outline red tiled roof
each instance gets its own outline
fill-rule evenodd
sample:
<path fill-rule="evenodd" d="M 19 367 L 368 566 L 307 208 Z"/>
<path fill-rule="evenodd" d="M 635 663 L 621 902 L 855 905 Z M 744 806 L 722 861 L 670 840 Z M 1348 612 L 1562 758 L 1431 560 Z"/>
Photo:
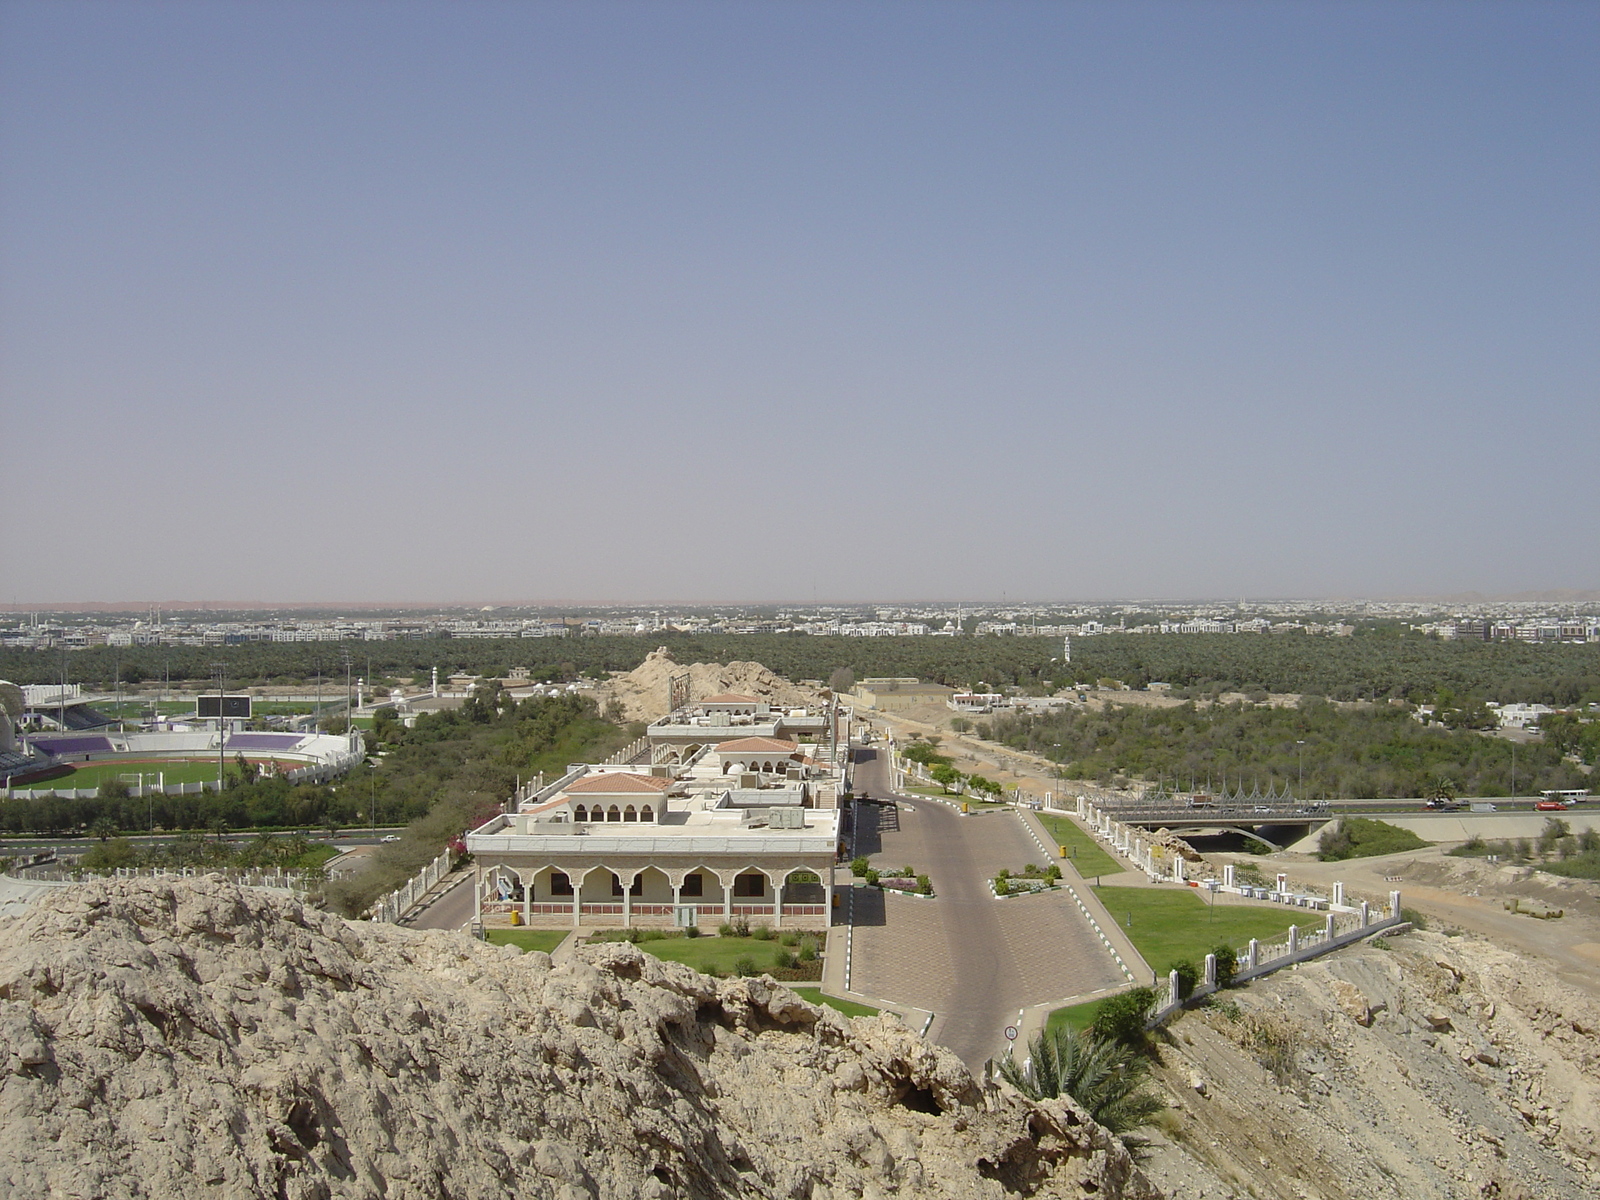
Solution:
<path fill-rule="evenodd" d="M 674 780 L 620 772 L 609 772 L 585 776 L 575 781 L 565 789 L 568 794 L 599 794 L 603 795 L 644 793 L 659 794 L 668 791 L 673 785 Z"/>
<path fill-rule="evenodd" d="M 799 751 L 799 743 L 767 737 L 750 737 L 736 739 L 718 744 L 715 748 L 719 754 L 734 753 L 770 753 L 793 754 Z"/>

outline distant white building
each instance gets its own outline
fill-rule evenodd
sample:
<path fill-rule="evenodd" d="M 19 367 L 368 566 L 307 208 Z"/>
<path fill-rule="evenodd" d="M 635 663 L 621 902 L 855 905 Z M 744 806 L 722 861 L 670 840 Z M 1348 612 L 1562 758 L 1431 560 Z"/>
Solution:
<path fill-rule="evenodd" d="M 1527 704 L 1515 703 L 1501 706 L 1497 714 L 1499 725 L 1503 728 L 1520 728 L 1525 729 L 1537 724 L 1541 717 L 1557 710 L 1542 704 Z"/>

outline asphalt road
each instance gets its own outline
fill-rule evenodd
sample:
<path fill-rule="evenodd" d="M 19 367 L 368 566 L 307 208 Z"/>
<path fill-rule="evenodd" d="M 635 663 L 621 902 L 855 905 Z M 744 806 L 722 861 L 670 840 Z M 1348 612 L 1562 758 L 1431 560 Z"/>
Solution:
<path fill-rule="evenodd" d="M 474 910 L 472 889 L 469 885 L 472 875 L 463 877 L 454 887 L 404 924 L 417 929 L 452 930 L 462 929 L 471 919 Z"/>
<path fill-rule="evenodd" d="M 922 829 L 928 874 L 938 881 L 937 913 L 945 944 L 945 960 L 950 976 L 934 1036 L 971 1066 L 996 1053 L 996 1032 L 1016 1018 L 1025 981 L 1012 953 L 984 873 L 968 845 L 961 815 L 947 805 L 903 796 L 898 803 L 915 809 Z M 868 749 L 856 769 L 856 791 L 876 797 L 891 795 L 887 763 Z"/>

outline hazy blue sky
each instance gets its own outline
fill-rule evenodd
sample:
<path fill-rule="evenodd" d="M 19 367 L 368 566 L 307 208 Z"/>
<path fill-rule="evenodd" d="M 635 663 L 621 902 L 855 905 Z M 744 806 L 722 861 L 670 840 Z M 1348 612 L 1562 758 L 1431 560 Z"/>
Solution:
<path fill-rule="evenodd" d="M 8 474 L 0 600 L 705 600 L 1382 594 L 1600 586 L 1600 11 L 1595 3 L 417 3 L 0 3 L 0 405 Z"/>

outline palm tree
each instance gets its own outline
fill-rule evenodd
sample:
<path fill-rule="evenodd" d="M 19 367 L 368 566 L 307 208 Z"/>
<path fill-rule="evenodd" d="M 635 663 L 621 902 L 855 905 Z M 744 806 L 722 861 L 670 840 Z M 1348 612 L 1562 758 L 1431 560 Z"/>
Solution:
<path fill-rule="evenodd" d="M 1162 1100 L 1141 1088 L 1149 1069 L 1149 1059 L 1126 1047 L 1064 1025 L 1043 1032 L 1030 1041 L 1027 1064 L 1020 1067 L 1010 1055 L 1000 1064 L 1001 1077 L 1031 1099 L 1053 1098 L 1066 1095 L 1078 1103 L 1098 1124 L 1121 1137 L 1125 1145 L 1135 1149 L 1144 1142 L 1130 1132 L 1149 1123 L 1164 1107 Z"/>

